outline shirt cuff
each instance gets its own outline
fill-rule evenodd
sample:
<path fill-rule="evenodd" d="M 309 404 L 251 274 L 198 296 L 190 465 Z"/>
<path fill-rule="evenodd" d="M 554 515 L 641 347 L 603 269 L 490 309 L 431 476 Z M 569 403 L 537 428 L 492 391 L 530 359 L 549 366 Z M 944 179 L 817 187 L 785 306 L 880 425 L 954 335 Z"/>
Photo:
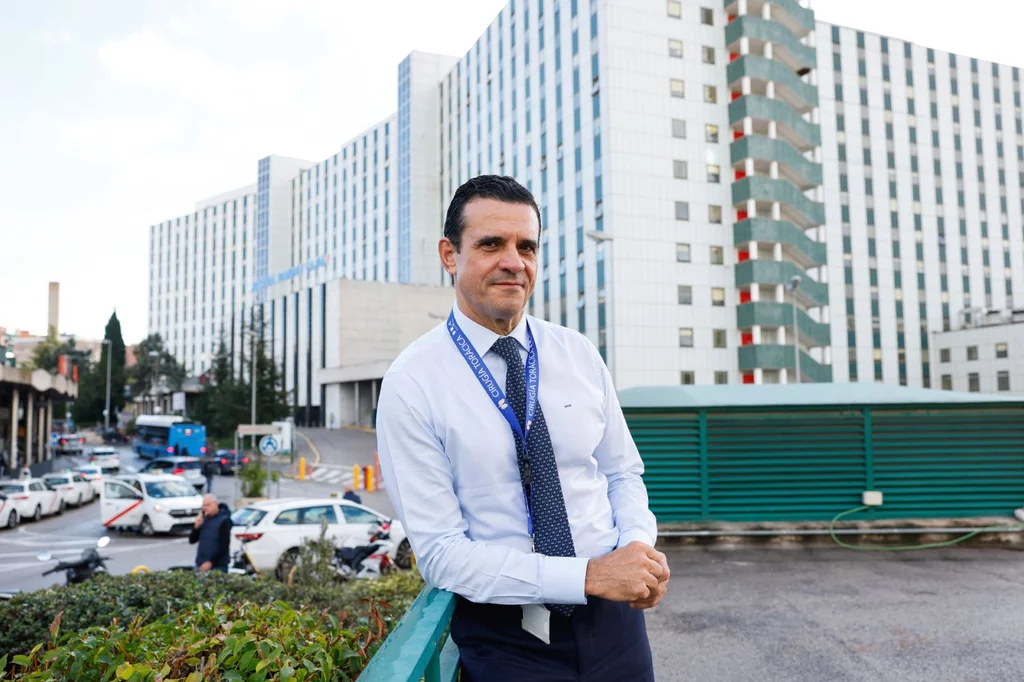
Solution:
<path fill-rule="evenodd" d="M 564 604 L 583 604 L 587 602 L 585 592 L 586 571 L 589 559 L 577 557 L 559 557 L 543 556 L 542 561 L 542 578 L 541 593 L 543 603 Z"/>
<path fill-rule="evenodd" d="M 620 533 L 618 547 L 623 547 L 634 541 L 638 541 L 653 547 L 656 541 L 649 533 L 641 529 L 631 529 L 624 532 Z"/>

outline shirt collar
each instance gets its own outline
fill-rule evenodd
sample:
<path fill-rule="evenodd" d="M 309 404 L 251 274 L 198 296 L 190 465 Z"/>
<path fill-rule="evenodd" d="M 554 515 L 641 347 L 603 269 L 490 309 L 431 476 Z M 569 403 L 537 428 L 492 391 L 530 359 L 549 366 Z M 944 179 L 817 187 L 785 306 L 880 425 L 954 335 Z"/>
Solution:
<path fill-rule="evenodd" d="M 500 336 L 493 331 L 480 325 L 465 315 L 456 303 L 453 308 L 456 321 L 467 338 L 482 355 L 490 351 L 491 347 Z M 524 314 L 519 322 L 509 335 L 517 341 L 524 350 L 529 350 L 527 332 L 527 315 Z"/>

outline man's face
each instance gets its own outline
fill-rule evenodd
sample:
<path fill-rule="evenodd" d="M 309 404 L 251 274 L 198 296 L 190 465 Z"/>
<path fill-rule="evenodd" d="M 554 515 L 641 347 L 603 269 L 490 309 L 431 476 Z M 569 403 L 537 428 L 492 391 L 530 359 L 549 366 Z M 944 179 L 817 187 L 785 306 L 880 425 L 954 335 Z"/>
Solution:
<path fill-rule="evenodd" d="M 203 505 L 203 510 L 206 516 L 209 517 L 216 515 L 219 509 L 219 505 L 217 501 L 211 500 L 204 500 Z"/>
<path fill-rule="evenodd" d="M 539 223 L 534 209 L 528 204 L 509 203 L 487 198 L 477 198 L 465 205 L 463 215 L 464 228 L 461 239 L 461 249 L 457 252 L 443 246 L 448 240 L 442 240 L 442 259 L 448 273 L 456 276 L 455 285 L 461 300 L 470 310 L 463 310 L 467 315 L 485 320 L 513 320 L 522 313 L 535 285 L 539 234 Z"/>

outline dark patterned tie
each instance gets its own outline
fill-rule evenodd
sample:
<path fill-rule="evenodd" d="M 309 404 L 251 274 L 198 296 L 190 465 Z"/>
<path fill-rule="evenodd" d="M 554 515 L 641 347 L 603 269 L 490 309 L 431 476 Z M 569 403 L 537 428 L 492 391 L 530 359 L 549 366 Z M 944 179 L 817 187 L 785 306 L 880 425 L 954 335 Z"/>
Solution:
<path fill-rule="evenodd" d="M 529 477 L 536 552 L 544 555 L 559 557 L 576 557 L 555 457 L 544 415 L 538 403 L 528 437 L 529 450 L 527 462 L 520 437 L 514 433 L 521 476 L 525 485 Z M 490 348 L 507 362 L 507 371 L 505 393 L 521 426 L 526 424 L 526 390 L 524 370 L 518 343 L 513 337 L 501 337 Z M 549 610 L 567 616 L 572 613 L 573 605 L 548 605 Z"/>

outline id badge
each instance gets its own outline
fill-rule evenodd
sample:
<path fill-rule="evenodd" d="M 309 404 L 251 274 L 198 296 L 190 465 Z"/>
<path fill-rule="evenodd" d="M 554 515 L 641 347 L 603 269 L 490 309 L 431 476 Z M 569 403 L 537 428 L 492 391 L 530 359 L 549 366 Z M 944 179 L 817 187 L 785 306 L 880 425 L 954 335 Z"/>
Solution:
<path fill-rule="evenodd" d="M 538 638 L 546 644 L 550 644 L 550 611 L 542 605 L 536 604 L 522 605 L 523 613 L 522 628 L 528 633 Z"/>

